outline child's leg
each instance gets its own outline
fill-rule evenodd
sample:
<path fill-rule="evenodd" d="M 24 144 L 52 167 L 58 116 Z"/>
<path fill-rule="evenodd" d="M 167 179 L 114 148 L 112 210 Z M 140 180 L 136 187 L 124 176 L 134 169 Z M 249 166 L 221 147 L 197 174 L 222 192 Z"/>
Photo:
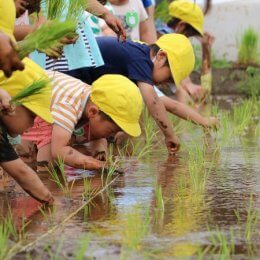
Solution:
<path fill-rule="evenodd" d="M 37 172 L 46 171 L 47 171 L 48 166 L 52 163 L 51 149 L 51 145 L 50 143 L 48 144 L 43 146 L 38 149 L 37 158 Z"/>
<path fill-rule="evenodd" d="M 14 115 L 1 115 L 1 119 L 8 131 L 8 133 L 12 136 L 13 134 L 13 136 L 21 134 L 26 130 L 33 126 L 34 118 L 34 116 L 32 112 L 26 108 L 22 106 L 17 106 L 19 107 L 16 107 Z"/>
<path fill-rule="evenodd" d="M 192 121 L 194 123 L 200 125 L 204 127 L 214 127 L 218 124 L 218 120 L 216 118 L 212 117 L 208 119 L 203 117 L 197 112 L 195 110 L 188 106 L 183 103 L 176 101 L 166 96 L 162 96 L 164 97 L 160 97 L 163 102 L 165 106 L 167 111 L 172 113 L 177 116 L 183 119 Z"/>
<path fill-rule="evenodd" d="M 36 199 L 41 202 L 45 202 L 49 203 L 53 201 L 53 198 L 50 192 L 44 185 L 35 172 L 29 167 L 20 159 L 10 161 L 6 162 L 2 162 L 1 165 L 6 172 L 15 179 L 22 188 L 29 194 Z"/>

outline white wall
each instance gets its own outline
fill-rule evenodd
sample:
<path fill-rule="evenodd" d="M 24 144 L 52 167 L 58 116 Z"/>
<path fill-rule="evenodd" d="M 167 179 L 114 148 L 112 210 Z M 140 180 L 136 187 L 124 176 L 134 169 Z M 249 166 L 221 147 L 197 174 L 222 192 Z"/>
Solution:
<path fill-rule="evenodd" d="M 216 38 L 213 48 L 214 53 L 216 57 L 220 59 L 224 57 L 228 60 L 234 61 L 237 60 L 237 52 L 238 42 L 245 29 L 246 29 L 251 25 L 259 35 L 260 40 L 260 0 L 213 0 L 213 4 L 212 8 L 209 13 L 205 17 L 205 22 L 204 27 L 205 31 L 211 32 Z M 200 4 L 201 0 L 196 2 Z"/>

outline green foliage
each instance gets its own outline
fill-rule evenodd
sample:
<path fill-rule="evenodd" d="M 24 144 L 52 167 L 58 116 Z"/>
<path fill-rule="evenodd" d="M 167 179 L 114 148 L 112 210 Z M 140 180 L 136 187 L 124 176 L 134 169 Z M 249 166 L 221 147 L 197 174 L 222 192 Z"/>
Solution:
<path fill-rule="evenodd" d="M 242 36 L 239 47 L 238 56 L 238 60 L 239 64 L 257 64 L 259 61 L 259 37 L 252 27 L 249 27 L 244 33 Z"/>
<path fill-rule="evenodd" d="M 66 22 L 61 22 L 57 20 L 53 20 L 43 25 L 37 30 L 28 35 L 23 41 L 18 42 L 18 46 L 17 48 L 18 54 L 20 59 L 22 59 L 32 52 L 36 50 L 43 52 L 51 48 L 59 47 L 60 44 L 59 40 L 66 36 L 71 37 L 75 34 L 77 23 L 70 20 L 64 21 Z"/>
<path fill-rule="evenodd" d="M 260 70 L 256 68 L 252 67 L 248 67 L 247 70 L 247 75 L 245 79 L 241 82 L 240 83 L 238 87 L 240 92 L 245 94 L 249 96 L 260 96 Z"/>
<path fill-rule="evenodd" d="M 77 260 L 81 260 L 86 259 L 85 254 L 89 246 L 90 241 L 90 237 L 88 233 L 87 235 L 82 236 L 77 242 L 77 247 L 76 247 L 74 259 Z"/>
<path fill-rule="evenodd" d="M 20 105 L 24 103 L 28 97 L 30 97 L 41 93 L 49 83 L 47 79 L 43 79 L 43 80 L 36 81 L 27 87 L 22 90 L 14 96 L 12 97 L 11 102 L 12 103 L 16 105 Z"/>
<path fill-rule="evenodd" d="M 57 168 L 53 165 L 51 165 L 49 172 L 52 178 L 51 180 L 56 183 L 56 184 L 61 190 L 65 195 L 69 197 L 71 194 L 72 189 L 74 184 L 75 179 L 70 186 L 66 176 L 65 169 L 64 161 L 60 158 L 58 158 L 57 164 Z"/>
<path fill-rule="evenodd" d="M 168 8 L 169 4 L 168 0 L 162 0 L 157 6 L 156 4 L 155 14 L 155 18 L 158 19 L 159 19 L 164 22 L 167 22 L 170 18 L 171 17 L 168 12 Z"/>

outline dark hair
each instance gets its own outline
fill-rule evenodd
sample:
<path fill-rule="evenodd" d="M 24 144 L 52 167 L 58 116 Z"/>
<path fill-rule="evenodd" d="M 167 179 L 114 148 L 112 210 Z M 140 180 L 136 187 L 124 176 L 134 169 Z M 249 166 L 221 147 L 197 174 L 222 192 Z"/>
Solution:
<path fill-rule="evenodd" d="M 150 49 L 151 50 L 153 55 L 155 56 L 159 51 L 160 50 L 162 49 L 158 46 L 158 45 L 154 43 L 154 44 L 149 45 Z M 168 58 L 165 63 L 166 66 L 169 66 Z"/>
<path fill-rule="evenodd" d="M 185 22 L 186 24 L 185 36 L 186 35 L 188 36 L 186 37 L 199 36 L 200 36 L 200 33 L 194 28 L 189 24 Z M 167 22 L 167 26 L 171 28 L 175 28 L 180 21 L 182 21 L 181 19 L 177 18 L 172 18 Z"/>
<path fill-rule="evenodd" d="M 29 14 L 34 13 L 34 12 L 39 13 L 41 8 L 40 9 L 41 0 L 29 0 L 28 2 L 28 6 L 26 7 L 29 13 Z"/>
<path fill-rule="evenodd" d="M 105 113 L 104 112 L 100 110 L 99 113 L 102 119 L 105 120 L 109 121 L 114 123 L 113 119 Z"/>

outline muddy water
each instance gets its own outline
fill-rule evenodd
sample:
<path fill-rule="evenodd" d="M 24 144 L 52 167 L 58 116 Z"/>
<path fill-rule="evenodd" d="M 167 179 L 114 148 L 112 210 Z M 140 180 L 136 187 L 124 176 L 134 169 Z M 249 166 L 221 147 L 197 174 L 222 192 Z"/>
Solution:
<path fill-rule="evenodd" d="M 251 236 L 246 238 L 249 222 L 248 212 L 251 204 L 250 212 L 259 213 L 260 205 L 260 138 L 249 134 L 241 138 L 236 138 L 231 142 L 227 141 L 220 145 L 214 135 L 207 136 L 197 127 L 190 126 L 180 133 L 183 143 L 183 148 L 176 157 L 168 157 L 163 147 L 154 149 L 150 154 L 141 159 L 131 158 L 124 158 L 124 165 L 127 169 L 125 174 L 108 179 L 98 173 L 92 174 L 88 177 L 90 184 L 92 195 L 112 181 L 111 185 L 103 192 L 95 197 L 90 204 L 61 226 L 61 221 L 78 209 L 88 198 L 83 199 L 84 185 L 82 179 L 76 180 L 72 189 L 72 195 L 67 199 L 49 178 L 48 174 L 40 174 L 43 181 L 59 199 L 60 204 L 52 209 L 45 209 L 43 214 L 37 210 L 38 204 L 21 193 L 6 193 L 0 195 L 1 214 L 5 215 L 8 202 L 19 226 L 21 216 L 25 215 L 30 222 L 27 228 L 27 237 L 24 244 L 37 240 L 27 252 L 20 253 L 16 257 L 23 258 L 29 254 L 32 258 L 47 259 L 55 256 L 59 259 L 73 259 L 78 251 L 81 238 L 86 237 L 85 244 L 89 247 L 82 252 L 85 258 L 108 259 L 139 259 L 150 258 L 167 259 L 188 257 L 196 259 L 198 257 L 213 259 L 229 259 L 232 252 L 232 258 L 242 259 L 249 258 L 258 258 L 260 254 L 260 246 L 259 225 L 251 226 Z M 203 157 L 205 167 L 199 169 L 199 181 L 194 183 L 189 172 L 192 166 L 189 160 L 189 151 L 193 152 L 197 146 L 202 149 L 203 143 L 207 143 Z M 164 207 L 159 206 L 155 190 L 156 186 L 161 188 Z M 45 237 L 41 237 L 49 230 L 55 229 L 58 224 L 58 228 Z M 141 236 L 140 241 L 134 247 L 132 242 Z M 207 178 L 201 172 L 208 172 Z M 205 178 L 204 186 L 200 181 Z M 225 238 L 227 242 L 225 248 Z"/>

